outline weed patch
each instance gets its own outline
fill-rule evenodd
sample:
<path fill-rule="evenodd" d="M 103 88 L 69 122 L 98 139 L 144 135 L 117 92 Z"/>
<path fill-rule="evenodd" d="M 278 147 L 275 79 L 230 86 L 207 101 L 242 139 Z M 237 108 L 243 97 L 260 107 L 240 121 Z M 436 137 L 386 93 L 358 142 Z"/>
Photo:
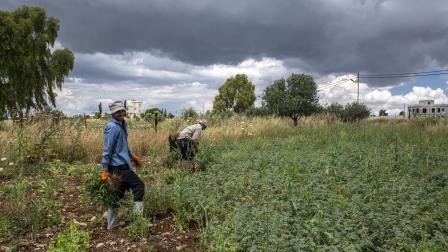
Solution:
<path fill-rule="evenodd" d="M 79 230 L 75 223 L 71 222 L 69 226 L 69 230 L 63 233 L 58 234 L 56 241 L 49 244 L 49 252 L 70 252 L 87 251 L 89 247 L 89 242 L 90 238 L 88 233 L 84 231 Z"/>

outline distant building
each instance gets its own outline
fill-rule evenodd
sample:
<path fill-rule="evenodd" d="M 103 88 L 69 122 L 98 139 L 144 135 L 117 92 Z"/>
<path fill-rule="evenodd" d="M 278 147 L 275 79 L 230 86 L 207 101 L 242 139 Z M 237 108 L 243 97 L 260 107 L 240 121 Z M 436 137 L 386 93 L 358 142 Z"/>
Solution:
<path fill-rule="evenodd" d="M 143 102 L 141 101 L 133 100 L 129 100 L 131 101 L 126 101 L 126 105 L 127 111 L 128 116 L 132 118 L 135 117 L 140 117 L 140 115 L 142 112 L 143 106 Z"/>
<path fill-rule="evenodd" d="M 409 112 L 409 117 L 448 117 L 448 104 L 436 104 L 435 105 L 434 100 L 420 100 L 418 105 L 409 106 L 408 108 Z"/>

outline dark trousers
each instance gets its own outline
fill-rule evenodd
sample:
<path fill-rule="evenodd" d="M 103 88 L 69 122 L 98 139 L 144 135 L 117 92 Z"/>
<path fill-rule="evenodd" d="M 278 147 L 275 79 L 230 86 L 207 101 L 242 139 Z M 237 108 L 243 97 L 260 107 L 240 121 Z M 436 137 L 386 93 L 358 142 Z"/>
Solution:
<path fill-rule="evenodd" d="M 168 138 L 169 145 L 170 149 L 170 153 L 171 152 L 178 148 L 176 141 L 177 137 L 178 134 L 170 134 Z"/>
<path fill-rule="evenodd" d="M 195 154 L 193 150 L 192 141 L 186 138 L 182 138 L 184 139 L 177 139 L 176 142 L 177 145 L 180 150 L 182 157 L 182 159 L 187 160 L 191 160 L 194 158 Z"/>
<path fill-rule="evenodd" d="M 121 177 L 121 181 L 120 185 L 118 189 L 115 193 L 120 199 L 124 197 L 125 191 L 132 190 L 134 197 L 134 201 L 143 201 L 145 189 L 145 186 L 141 179 L 134 172 L 129 169 L 127 165 L 123 165 L 121 166 L 109 166 L 108 169 L 110 173 L 113 173 Z"/>

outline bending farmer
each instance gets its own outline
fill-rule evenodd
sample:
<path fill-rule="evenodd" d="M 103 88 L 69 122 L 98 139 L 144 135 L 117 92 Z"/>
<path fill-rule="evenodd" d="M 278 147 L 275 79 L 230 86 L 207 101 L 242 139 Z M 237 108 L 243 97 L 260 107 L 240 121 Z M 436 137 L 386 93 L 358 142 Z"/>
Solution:
<path fill-rule="evenodd" d="M 180 150 L 182 155 L 182 159 L 187 160 L 192 160 L 195 154 L 198 150 L 198 146 L 200 137 L 202 133 L 202 131 L 206 129 L 208 125 L 208 120 L 200 120 L 197 124 L 191 125 L 182 130 L 176 140 L 176 145 Z"/>
<path fill-rule="evenodd" d="M 128 138 L 127 125 L 124 119 L 126 115 L 126 111 L 121 101 L 115 101 L 109 105 L 112 116 L 111 120 L 107 125 L 104 131 L 104 146 L 102 164 L 103 171 L 100 179 L 105 183 L 108 179 L 110 174 L 114 174 L 120 176 L 121 182 L 118 188 L 115 192 L 119 198 L 123 198 L 126 190 L 132 190 L 134 197 L 134 212 L 140 215 L 143 211 L 143 201 L 145 186 L 141 180 L 136 174 L 135 168 L 132 165 L 131 158 L 137 166 L 141 166 L 141 161 L 136 155 L 131 153 L 128 144 Z M 108 209 L 107 214 L 107 229 L 111 229 L 118 226 L 124 225 L 124 222 L 118 222 L 116 219 L 116 206 Z"/>

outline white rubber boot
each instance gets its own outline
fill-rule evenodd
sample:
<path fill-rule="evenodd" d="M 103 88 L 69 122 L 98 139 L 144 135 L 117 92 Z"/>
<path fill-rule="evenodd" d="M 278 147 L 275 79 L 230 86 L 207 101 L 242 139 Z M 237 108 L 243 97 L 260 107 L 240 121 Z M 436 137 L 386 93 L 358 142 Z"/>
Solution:
<path fill-rule="evenodd" d="M 143 202 L 141 201 L 135 201 L 134 204 L 134 209 L 133 209 L 135 214 L 143 214 Z"/>
<path fill-rule="evenodd" d="M 107 211 L 107 228 L 108 230 L 121 226 L 125 225 L 125 222 L 121 221 L 120 223 L 116 218 L 116 210 L 118 209 L 110 208 Z"/>

